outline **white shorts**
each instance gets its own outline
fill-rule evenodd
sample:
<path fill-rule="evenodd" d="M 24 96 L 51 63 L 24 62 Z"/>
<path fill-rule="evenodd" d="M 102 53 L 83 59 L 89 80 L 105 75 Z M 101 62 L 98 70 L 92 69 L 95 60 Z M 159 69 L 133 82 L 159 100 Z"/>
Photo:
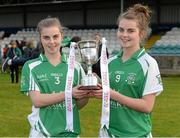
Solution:
<path fill-rule="evenodd" d="M 109 135 L 107 131 L 107 129 L 103 129 L 105 128 L 101 129 L 100 128 L 99 134 L 99 138 L 115 138 L 115 136 L 114 135 L 110 136 Z M 151 133 L 149 133 L 149 135 L 145 138 L 153 138 Z"/>
<path fill-rule="evenodd" d="M 44 135 L 40 132 L 39 132 L 33 128 L 31 128 L 29 136 L 29 138 L 44 138 L 46 136 L 42 136 Z"/>

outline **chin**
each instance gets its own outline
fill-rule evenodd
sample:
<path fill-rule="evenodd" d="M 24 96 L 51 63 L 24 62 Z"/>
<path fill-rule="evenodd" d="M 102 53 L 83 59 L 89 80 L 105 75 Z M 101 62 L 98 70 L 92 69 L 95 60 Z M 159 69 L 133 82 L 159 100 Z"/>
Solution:
<path fill-rule="evenodd" d="M 132 47 L 130 45 L 124 44 L 121 46 L 125 48 Z"/>
<path fill-rule="evenodd" d="M 56 51 L 54 51 L 50 53 L 54 54 L 57 54 L 59 52 Z"/>

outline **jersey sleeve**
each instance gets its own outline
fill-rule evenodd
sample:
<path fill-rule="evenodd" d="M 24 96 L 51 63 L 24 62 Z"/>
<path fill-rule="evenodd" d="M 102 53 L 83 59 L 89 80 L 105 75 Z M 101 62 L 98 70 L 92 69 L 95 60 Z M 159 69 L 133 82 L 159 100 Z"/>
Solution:
<path fill-rule="evenodd" d="M 35 81 L 33 76 L 32 71 L 29 66 L 29 64 L 25 63 L 22 69 L 21 80 L 21 92 L 28 95 L 28 92 L 33 91 L 39 91 L 39 88 Z"/>
<path fill-rule="evenodd" d="M 29 65 L 25 63 L 22 69 L 21 80 L 21 92 L 23 93 L 27 93 L 29 89 L 29 79 L 30 71 L 28 66 Z"/>
<path fill-rule="evenodd" d="M 145 84 L 143 95 L 143 96 L 149 94 L 156 93 L 156 95 L 160 94 L 163 90 L 163 87 L 161 77 L 159 70 L 158 65 L 155 59 L 154 59 L 150 61 L 148 70 L 147 74 L 147 78 Z"/>

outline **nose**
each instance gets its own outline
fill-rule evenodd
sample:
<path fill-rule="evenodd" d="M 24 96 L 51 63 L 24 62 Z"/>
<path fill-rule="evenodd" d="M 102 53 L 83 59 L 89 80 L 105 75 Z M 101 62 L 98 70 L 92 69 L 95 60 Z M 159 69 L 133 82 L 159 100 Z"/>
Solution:
<path fill-rule="evenodd" d="M 51 37 L 49 42 L 51 43 L 54 43 L 54 39 L 52 38 Z"/>
<path fill-rule="evenodd" d="M 124 37 L 128 36 L 128 35 L 127 31 L 124 31 L 119 34 L 122 34 L 120 35 Z"/>
<path fill-rule="evenodd" d="M 117 36 L 125 37 L 129 35 L 128 34 L 127 31 L 117 31 Z"/>

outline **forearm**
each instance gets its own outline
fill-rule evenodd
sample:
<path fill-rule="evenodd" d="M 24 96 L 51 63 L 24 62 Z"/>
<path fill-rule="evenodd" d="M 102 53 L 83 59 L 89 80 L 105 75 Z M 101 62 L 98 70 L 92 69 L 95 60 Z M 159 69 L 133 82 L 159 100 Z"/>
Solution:
<path fill-rule="evenodd" d="M 83 108 L 88 102 L 89 100 L 89 98 L 80 98 L 82 99 L 77 99 L 76 102 L 78 110 L 79 109 Z"/>
<path fill-rule="evenodd" d="M 154 104 L 155 98 L 155 94 L 151 94 L 138 99 L 137 98 L 133 98 L 126 96 L 123 95 L 113 90 L 111 90 L 110 95 L 111 95 L 111 99 L 112 99 L 120 103 L 121 104 L 126 106 L 130 108 L 141 112 L 150 113 L 152 111 Z"/>
<path fill-rule="evenodd" d="M 36 91 L 31 91 L 30 94 L 31 99 L 34 106 L 40 108 L 38 107 L 42 107 L 54 104 L 60 102 L 64 101 L 65 97 L 64 99 L 65 95 L 64 97 L 64 92 L 59 93 L 45 94 L 41 94 L 40 92 Z"/>

